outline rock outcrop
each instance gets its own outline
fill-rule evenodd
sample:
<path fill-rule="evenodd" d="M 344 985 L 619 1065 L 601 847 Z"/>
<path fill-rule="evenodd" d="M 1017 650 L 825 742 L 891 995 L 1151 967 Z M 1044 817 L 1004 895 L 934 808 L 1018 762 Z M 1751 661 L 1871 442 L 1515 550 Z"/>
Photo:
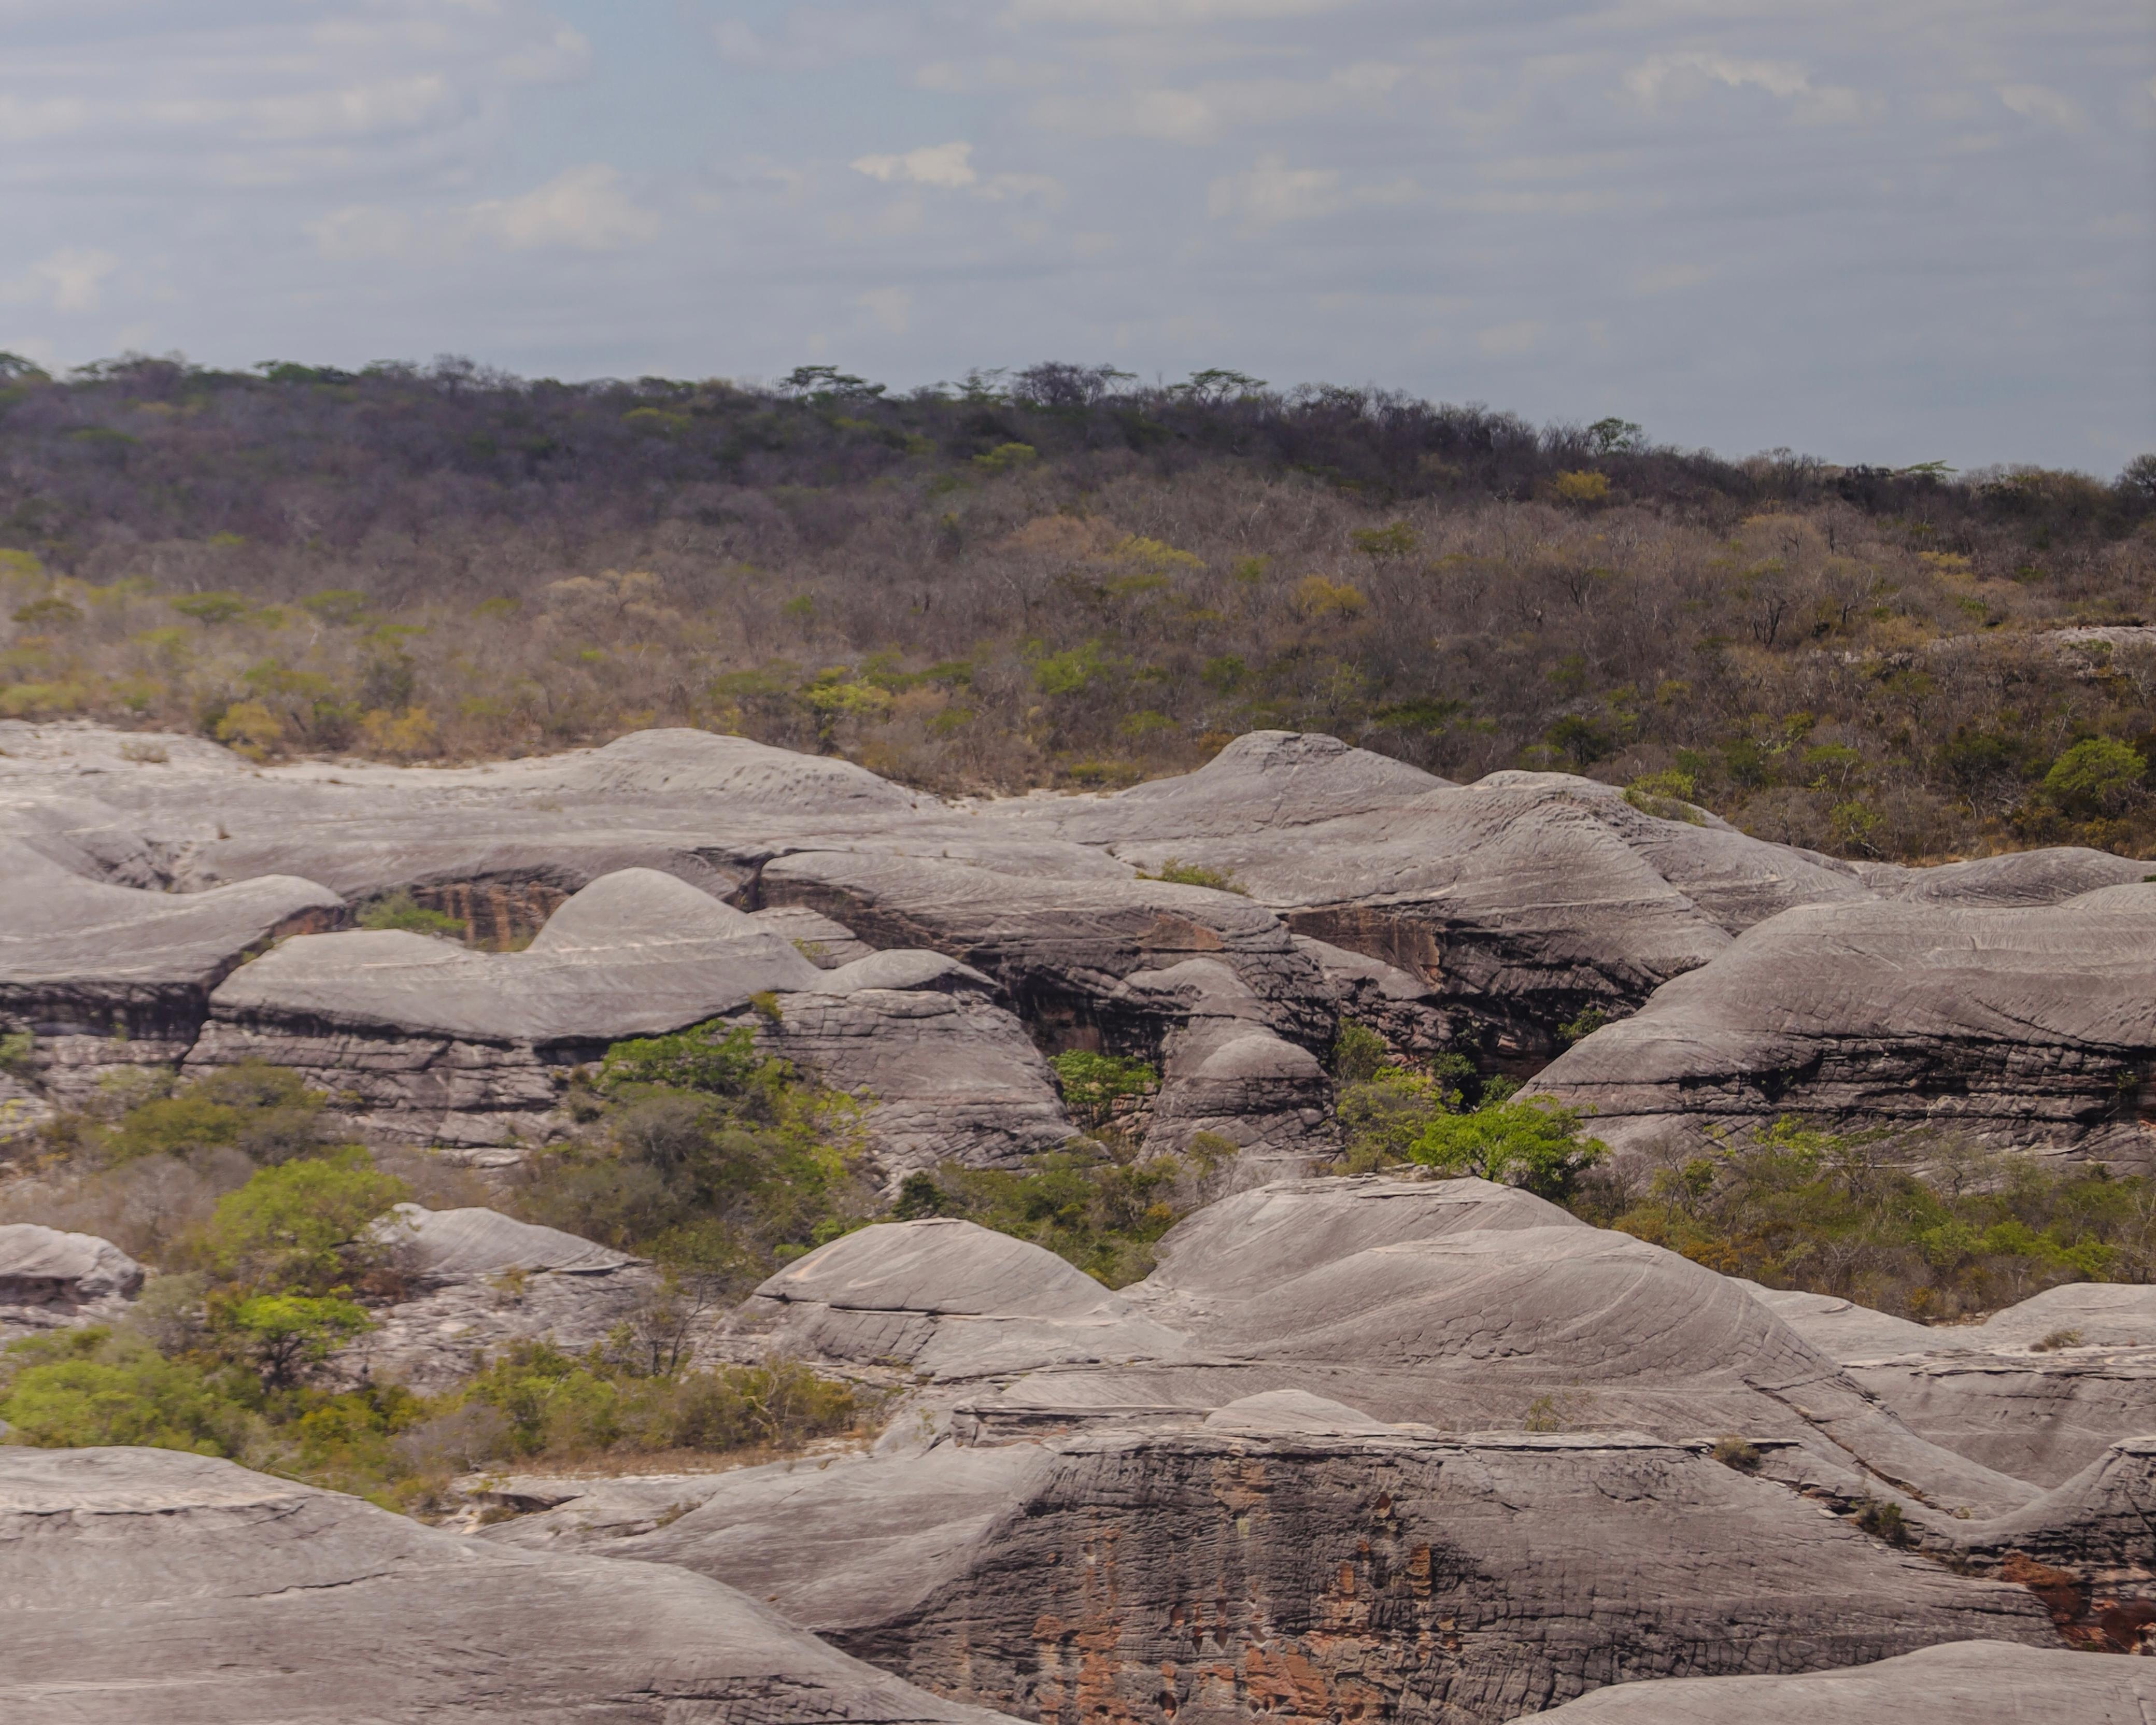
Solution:
<path fill-rule="evenodd" d="M 1441 1435 L 1426 1428 L 1394 1427 L 1315 1398 L 1273 1395 L 1229 1404 L 1206 1420 L 1146 1432 L 1106 1429 L 1046 1442 L 868 1458 L 815 1469 L 743 1471 L 664 1529 L 589 1548 L 723 1577 L 871 1662 L 940 1692 L 1063 1725 L 1107 1717 L 1223 1725 L 1280 1712 L 1301 1717 L 1494 1722 L 1606 1683 L 1735 1671 L 1800 1671 L 1869 1660 L 1965 1635 L 2056 1645 L 2046 1609 L 2023 1588 L 1966 1579 L 1881 1545 L 1772 1485 L 1729 1471 L 1691 1449 L 1624 1434 Z"/>
<path fill-rule="evenodd" d="M 577 1353 L 599 1344 L 653 1301 L 662 1280 L 650 1264 L 557 1230 L 524 1223 L 482 1207 L 433 1211 L 408 1202 L 399 1205 L 374 1229 L 405 1289 L 403 1295 L 374 1312 L 377 1327 L 337 1356 L 336 1370 L 348 1382 L 371 1377 L 399 1381 L 425 1394 L 448 1389 L 470 1374 L 485 1358 L 519 1341 L 543 1339 Z"/>
<path fill-rule="evenodd" d="M 252 1473 L 222 1461 L 163 1450 L 107 1449 L 59 1451 L 0 1448 L 0 1560 L 9 1581 L 7 1656 L 0 1661 L 0 1711 L 21 1720 L 65 1718 L 85 1725 L 287 1725 L 303 1721 L 479 1719 L 674 1725 L 692 1721 L 973 1722 L 985 1725 L 996 1716 L 942 1701 L 821 1644 L 737 1590 L 676 1568 L 488 1548 L 345 1497 Z"/>
<path fill-rule="evenodd" d="M 1492 1050 L 1517 1060 L 1537 1060 L 1552 1049 L 1557 1028 L 1590 1009 L 1618 1013 L 1636 1007 L 1660 984 L 1714 957 L 1738 931 L 1793 905 L 1870 898 L 1871 891 L 1849 864 L 1752 839 L 1700 810 L 1668 819 L 1630 804 L 1614 788 L 1565 775 L 1506 772 L 1460 787 L 1323 737 L 1259 732 L 1240 739 L 1199 773 L 1091 801 L 1029 800 L 1009 805 L 1005 817 L 1156 869 L 1170 858 L 1224 871 L 1300 933 L 1377 958 L 1431 983 L 1447 1004 L 1493 1035 Z"/>
<path fill-rule="evenodd" d="M 2079 1654 L 1979 1640 L 1929 1647 L 1873 1664 L 1797 1676 L 1743 1676 L 1651 1682 L 1600 1691 L 1536 1717 L 1568 1725 L 1966 1725 L 1974 1719 L 2015 1725 L 2139 1725 L 2156 1710 L 2156 1674 L 2139 1661 L 2092 1660 Z"/>
<path fill-rule="evenodd" d="M 327 926 L 343 913 L 343 902 L 335 892 L 302 878 L 269 875 L 196 894 L 165 893 L 84 878 L 21 842 L 0 837 L 0 873 L 8 883 L 0 897 L 0 1034 L 31 1034 L 30 1070 L 41 1086 L 54 1097 L 74 1101 L 93 1091 L 103 1074 L 118 1068 L 169 1064 L 187 1055 L 203 1028 L 212 990 L 249 956 L 287 932 Z"/>
<path fill-rule="evenodd" d="M 1807 906 L 1755 926 L 1706 966 L 1665 985 L 1635 1016 L 1595 1031 L 1542 1071 L 1531 1092 L 1595 1111 L 1597 1134 L 1621 1147 L 1767 1124 L 1786 1115 L 1833 1128 L 1885 1125 L 1948 1127 L 1987 1143 L 2149 1164 L 2156 1146 L 2144 1118 L 2143 1081 L 2156 1057 L 2156 1006 L 2145 985 L 2156 952 L 2156 889 L 2138 884 L 2108 886 L 2049 905 L 2003 906 L 1911 899 Z"/>

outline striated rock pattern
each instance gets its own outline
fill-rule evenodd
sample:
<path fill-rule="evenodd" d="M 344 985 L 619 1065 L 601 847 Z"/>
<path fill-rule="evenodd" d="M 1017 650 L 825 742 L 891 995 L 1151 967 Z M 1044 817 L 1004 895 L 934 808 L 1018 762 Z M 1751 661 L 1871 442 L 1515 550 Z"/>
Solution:
<path fill-rule="evenodd" d="M 1672 1675 L 1818 1669 L 1972 1635 L 2056 1645 L 2047 1611 L 2025 1589 L 1964 1579 L 1882 1546 L 1774 1486 L 1728 1471 L 1691 1450 L 1625 1434 L 1440 1435 L 1424 1428 L 1393 1428 L 1307 1396 L 1255 1398 L 1173 1430 L 1096 1432 L 1046 1443 L 878 1458 L 821 1469 L 755 1469 L 728 1477 L 700 1507 L 659 1531 L 591 1547 L 724 1577 L 869 1661 L 939 1692 L 1061 1725 L 1104 1718 L 1224 1725 L 1256 1717 L 1493 1722 L 1604 1684 Z"/>
<path fill-rule="evenodd" d="M 93 1090 L 103 1073 L 119 1068 L 168 1063 L 184 1057 L 202 1029 L 211 991 L 253 952 L 287 933 L 330 925 L 344 910 L 337 894 L 305 879 L 270 875 L 198 894 L 170 894 L 85 879 L 24 844 L 0 837 L 0 1034 L 31 1032 L 33 1076 L 51 1096 L 73 1101 Z"/>
<path fill-rule="evenodd" d="M 2143 1166 L 2156 1147 L 2145 1121 L 2142 1082 L 2156 1056 L 2156 1004 L 2145 983 L 2156 955 L 2156 890 L 2139 884 L 2103 887 L 2053 904 L 2002 908 L 1921 899 L 1820 905 L 1791 911 L 1755 927 L 1707 966 L 1666 985 L 1636 1015 L 1594 1032 L 1543 1070 L 1531 1091 L 1596 1111 L 1598 1135 L 1620 1145 L 1767 1122 L 1789 1114 L 1830 1127 L 1876 1124 L 1949 1127 L 1994 1144 L 2075 1152 Z"/>
<path fill-rule="evenodd" d="M 880 1725 L 989 1721 L 996 1716 L 941 1701 L 819 1643 L 737 1591 L 675 1568 L 491 1548 L 341 1496 L 251 1473 L 224 1461 L 157 1450 L 0 1450 L 0 1567 L 9 1584 L 7 1654 L 0 1661 L 0 1710 L 11 1718 L 117 1725 L 291 1725 L 291 1722 L 488 1720 L 638 1725 L 786 1725 L 788 1721 Z"/>

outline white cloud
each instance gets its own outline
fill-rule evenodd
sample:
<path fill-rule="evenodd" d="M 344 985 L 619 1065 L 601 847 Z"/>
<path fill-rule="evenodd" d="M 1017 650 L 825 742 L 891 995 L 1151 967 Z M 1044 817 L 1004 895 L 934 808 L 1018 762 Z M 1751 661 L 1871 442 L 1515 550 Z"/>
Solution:
<path fill-rule="evenodd" d="M 909 328 L 912 297 L 911 290 L 901 285 L 867 291 L 857 296 L 855 303 L 863 307 L 882 329 L 893 335 L 904 335 Z"/>
<path fill-rule="evenodd" d="M 851 162 L 850 168 L 885 184 L 916 184 L 946 189 L 969 191 L 976 196 L 996 201 L 1030 197 L 1053 206 L 1061 203 L 1065 189 L 1055 178 L 1040 175 L 1003 172 L 984 179 L 971 162 L 972 144 L 955 141 L 898 154 L 866 155 Z"/>
<path fill-rule="evenodd" d="M 80 313 L 95 311 L 100 304 L 103 281 L 117 269 L 120 259 L 108 251 L 68 247 L 58 249 L 33 262 L 18 275 L 0 281 L 0 298 L 12 302 L 43 301 L 61 313 Z"/>
<path fill-rule="evenodd" d="M 1186 89 L 1146 86 L 1106 95 L 1094 92 L 1045 96 L 1034 103 L 1029 116 L 1038 126 L 1091 136 L 1127 136 L 1191 145 L 1209 144 L 1228 131 L 1240 128 L 1277 129 L 1291 121 L 1323 115 L 1350 113 L 1372 118 L 1384 106 L 1383 99 L 1407 78 L 1408 68 L 1400 64 L 1362 61 L 1341 68 L 1322 80 L 1212 81 Z"/>
<path fill-rule="evenodd" d="M 1214 179 L 1208 191 L 1208 213 L 1214 218 L 1239 216 L 1246 229 L 1259 230 L 1287 222 L 1316 218 L 1368 205 L 1409 202 L 1418 193 L 1413 181 L 1402 180 L 1382 185 L 1348 187 L 1338 169 L 1291 169 L 1282 157 L 1268 155 L 1247 172 Z"/>
<path fill-rule="evenodd" d="M 589 42 L 579 31 L 563 24 L 556 28 L 550 38 L 519 45 L 497 64 L 504 76 L 519 83 L 540 84 L 566 82 L 583 76 L 590 69 L 593 56 Z"/>
<path fill-rule="evenodd" d="M 1999 87 L 1998 95 L 2006 107 L 2019 116 L 2068 131 L 2081 131 L 2087 124 L 2086 116 L 2079 104 L 2053 90 L 2038 85 L 2014 85 Z"/>
<path fill-rule="evenodd" d="M 1651 57 L 1625 74 L 1624 86 L 1639 105 L 1652 113 L 1696 99 L 1715 84 L 1734 89 L 1754 87 L 1790 104 L 1793 113 L 1800 119 L 1820 123 L 1846 123 L 1862 118 L 1869 106 L 1856 90 L 1840 86 L 1816 86 L 1803 67 L 1789 61 L 1737 59 L 1715 52 L 1695 51 Z"/>
<path fill-rule="evenodd" d="M 909 182 L 951 188 L 974 186 L 979 177 L 969 161 L 973 147 L 969 142 L 953 141 L 940 145 L 920 147 L 901 155 L 866 155 L 855 160 L 849 165 L 857 172 L 885 183 Z"/>
<path fill-rule="evenodd" d="M 0 141 L 23 143 L 80 131 L 90 122 L 91 110 L 89 104 L 77 98 L 23 99 L 11 95 L 0 95 Z"/>
<path fill-rule="evenodd" d="M 1494 358 L 1514 357 L 1531 352 L 1539 344 L 1546 326 L 1537 321 L 1519 321 L 1483 329 L 1476 334 L 1476 345 L 1482 355 Z"/>
<path fill-rule="evenodd" d="M 619 172 L 602 163 L 569 170 L 547 183 L 519 198 L 473 205 L 467 213 L 472 227 L 515 249 L 562 247 L 588 251 L 608 251 L 649 242 L 659 235 L 664 223 L 658 213 L 635 206 L 621 187 Z"/>
<path fill-rule="evenodd" d="M 344 260 L 401 255 L 411 249 L 417 236 L 417 225 L 410 216 L 399 210 L 367 206 L 350 206 L 303 223 L 303 230 L 313 239 L 319 252 L 326 258 Z"/>
<path fill-rule="evenodd" d="M 605 253 L 649 243 L 658 237 L 665 223 L 658 212 L 638 207 L 624 190 L 619 171 L 606 164 L 593 164 L 568 171 L 522 196 L 415 213 L 379 205 L 352 205 L 304 223 L 304 228 L 326 257 L 344 259 L 397 256 L 418 250 L 454 250 L 474 239 L 485 239 L 509 250 L 567 249 Z"/>

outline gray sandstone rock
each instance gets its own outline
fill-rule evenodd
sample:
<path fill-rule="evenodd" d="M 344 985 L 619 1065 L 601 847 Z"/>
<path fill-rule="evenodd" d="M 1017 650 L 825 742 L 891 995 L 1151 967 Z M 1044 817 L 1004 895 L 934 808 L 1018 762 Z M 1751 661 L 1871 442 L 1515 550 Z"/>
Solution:
<path fill-rule="evenodd" d="M 1039 1366 L 1112 1359 L 1179 1358 L 1188 1348 L 1187 1338 L 1135 1314 L 1125 1300 L 1044 1248 L 953 1219 L 873 1225 L 808 1254 L 764 1281 L 742 1310 L 747 1329 L 767 1345 L 850 1364 L 888 1362 L 906 1365 L 922 1376 L 952 1381 L 1023 1372 Z"/>
<path fill-rule="evenodd" d="M 501 1549 L 418 1524 L 352 1498 L 254 1474 L 221 1461 L 157 1450 L 51 1450 L 0 1448 L 0 1571 L 8 1576 L 7 1655 L 0 1661 L 0 1711 L 13 1719 L 65 1719 L 79 1725 L 292 1725 L 292 1722 L 465 1720 L 711 1725 L 755 1721 L 982 1722 L 995 1717 L 940 1701 L 824 1645 L 734 1589 L 673 1567 Z"/>
<path fill-rule="evenodd" d="M 662 1279 L 649 1264 L 557 1230 L 524 1223 L 480 1207 L 433 1211 L 414 1204 L 401 1204 L 375 1230 L 392 1250 L 392 1263 L 410 1285 L 410 1293 L 373 1313 L 377 1327 L 336 1356 L 335 1374 L 346 1383 L 370 1378 L 399 1381 L 425 1394 L 449 1389 L 488 1358 L 517 1342 L 543 1339 L 574 1353 L 605 1343 L 613 1330 L 653 1300 Z"/>
<path fill-rule="evenodd" d="M 1972 1635 L 2056 1645 L 2045 1608 L 2021 1588 L 1964 1579 L 1874 1542 L 1773 1485 L 1730 1472 L 1690 1449 L 1624 1434 L 1442 1435 L 1271 1395 L 1235 1404 L 1206 1422 L 1142 1432 L 1107 1428 L 1050 1441 L 742 1471 L 665 1529 L 590 1548 L 722 1577 L 874 1663 L 942 1692 L 1067 1725 L 1105 1717 L 1225 1724 L 1260 1716 L 1493 1722 L 1597 1685 L 1682 1673 L 1813 1670 Z"/>
<path fill-rule="evenodd" d="M 0 1224 L 0 1343 L 49 1329 L 113 1320 L 122 1315 L 145 1281 L 145 1268 L 109 1241 L 95 1236 L 29 1224 Z"/>
<path fill-rule="evenodd" d="M 1536 1717 L 1568 1725 L 2140 1725 L 2156 1711 L 2156 1673 L 2140 1661 L 2095 1658 L 2077 1653 L 1972 1640 L 1932 1646 L 1871 1664 L 1796 1676 L 1740 1676 L 1653 1682 L 1603 1690 Z"/>
<path fill-rule="evenodd" d="M 1870 897 L 1870 890 L 1847 864 L 1750 839 L 1712 816 L 1666 820 L 1633 807 L 1613 788 L 1568 775 L 1502 773 L 1458 787 L 1326 738 L 1262 732 L 1240 739 L 1197 773 L 1081 803 L 1026 800 L 999 809 L 1007 819 L 1103 847 L 1152 868 L 1169 857 L 1226 870 L 1300 933 L 1377 958 L 1433 984 L 1445 1001 L 1497 1032 L 1499 1049 L 1524 1058 L 1548 1050 L 1555 1028 L 1589 1008 L 1629 1010 L 1664 981 L 1707 962 L 1738 931 L 1793 904 Z"/>
<path fill-rule="evenodd" d="M 842 1363 L 896 1360 L 963 1394 L 932 1399 L 955 1432 L 982 1441 L 1078 1430 L 1111 1421 L 1188 1421 L 1254 1394 L 1293 1389 L 1337 1401 L 1377 1419 L 1457 1430 L 1509 1426 L 1626 1428 L 1692 1442 L 1735 1432 L 1767 1447 L 1770 1474 L 1843 1501 L 1908 1492 L 1946 1511 L 1993 1515 L 2027 1503 L 2038 1488 L 1912 1430 L 1738 1283 L 1631 1237 L 1589 1227 L 1532 1195 L 1476 1180 L 1422 1182 L 1364 1178 L 1283 1181 L 1213 1204 L 1168 1233 L 1147 1280 L 1111 1296 L 1039 1249 L 952 1221 L 875 1225 L 831 1242 L 765 1284 L 747 1309 L 783 1346 Z"/>
<path fill-rule="evenodd" d="M 0 872 L 8 885 L 0 896 L 0 1034 L 30 1031 L 34 1076 L 50 1094 L 70 1101 L 84 1097 L 110 1070 L 174 1061 L 186 1054 L 202 1029 L 211 991 L 254 950 L 295 929 L 326 926 L 343 911 L 337 895 L 311 881 L 286 876 L 258 878 L 209 891 L 174 895 L 85 879 L 21 843 L 0 837 Z"/>
<path fill-rule="evenodd" d="M 1596 1111 L 1595 1132 L 1620 1147 L 1767 1123 L 1786 1114 L 1831 1127 L 1885 1125 L 1948 1127 L 1988 1143 L 2111 1158 L 2137 1168 L 2149 1163 L 2155 1142 L 2143 1119 L 2139 1076 L 2156 1055 L 2156 1005 L 2145 981 L 2156 957 L 2156 889 L 2134 884 L 2103 888 L 2050 905 L 2006 908 L 1902 901 L 1819 905 L 1793 910 L 1751 929 L 1712 963 L 1662 987 L 1637 1014 L 1590 1034 L 1543 1070 L 1529 1092 Z"/>

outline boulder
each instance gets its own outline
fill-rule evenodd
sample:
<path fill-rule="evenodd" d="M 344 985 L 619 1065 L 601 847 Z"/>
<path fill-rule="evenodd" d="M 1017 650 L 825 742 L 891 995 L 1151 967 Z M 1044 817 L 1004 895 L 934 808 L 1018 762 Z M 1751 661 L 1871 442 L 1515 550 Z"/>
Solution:
<path fill-rule="evenodd" d="M 64 1717 L 83 1725 L 238 1725 L 457 1718 L 660 1725 L 693 1720 L 988 1721 L 995 1716 L 938 1699 L 831 1649 L 730 1587 L 670 1566 L 491 1548 L 345 1497 L 249 1472 L 223 1461 L 153 1449 L 0 1450 L 0 1542 L 9 1584 L 8 1656 L 0 1664 L 0 1710 L 21 1720 Z"/>
<path fill-rule="evenodd" d="M 2114 885 L 2054 904 L 2012 907 L 1903 900 L 1817 905 L 1794 909 L 1752 928 L 1707 966 L 1665 985 L 1635 1016 L 1596 1030 L 1543 1070 L 1529 1092 L 1596 1111 L 1596 1133 L 1620 1147 L 1799 1117 L 1820 1127 L 1945 1127 L 1995 1146 L 2103 1157 L 2138 1168 L 2156 1161 L 2142 1102 L 2141 1076 L 2156 1057 L 2156 1008 L 2145 982 L 2156 955 L 2156 888 Z"/>
<path fill-rule="evenodd" d="M 906 1173 L 953 1161 L 969 1167 L 1021 1167 L 1033 1154 L 1058 1147 L 1075 1135 L 1045 1061 L 1014 1016 L 998 1003 L 996 987 L 987 977 L 938 953 L 893 951 L 870 954 L 824 973 L 815 988 L 781 996 L 777 1019 L 755 1022 L 760 1042 L 824 1083 L 863 1099 L 865 1132 L 887 1183 L 895 1189 Z"/>
<path fill-rule="evenodd" d="M 145 1281 L 146 1269 L 110 1242 L 99 1237 L 30 1224 L 0 1224 L 0 1342 L 52 1328 L 108 1321 L 122 1315 Z"/>
<path fill-rule="evenodd" d="M 784 1268 L 760 1286 L 742 1310 L 742 1329 L 767 1346 L 851 1365 L 881 1362 L 904 1364 L 921 1378 L 952 1382 L 1014 1373 L 1045 1365 L 1179 1357 L 1188 1347 L 1185 1337 L 1137 1315 L 1127 1301 L 1058 1256 L 1037 1245 L 951 1218 L 873 1225 L 841 1237 Z"/>
<path fill-rule="evenodd" d="M 1973 1718 L 2011 1725 L 2140 1725 L 2156 1707 L 2156 1675 L 2138 1661 L 2092 1660 L 2073 1652 L 2040 1650 L 1986 1640 L 1948 1643 L 1845 1669 L 1792 1676 L 1744 1675 L 1640 1683 L 1602 1690 L 1534 1717 L 1563 1725 L 1965 1725 Z"/>
<path fill-rule="evenodd" d="M 655 1299 L 662 1279 L 649 1264 L 562 1231 L 526 1223 L 481 1207 L 434 1211 L 407 1202 L 376 1225 L 376 1235 L 390 1247 L 392 1265 L 406 1284 L 404 1295 L 374 1312 L 377 1327 L 341 1353 L 335 1365 L 341 1379 L 392 1378 L 426 1394 L 448 1390 L 490 1356 L 518 1342 L 544 1339 L 575 1353 L 600 1344 Z"/>

